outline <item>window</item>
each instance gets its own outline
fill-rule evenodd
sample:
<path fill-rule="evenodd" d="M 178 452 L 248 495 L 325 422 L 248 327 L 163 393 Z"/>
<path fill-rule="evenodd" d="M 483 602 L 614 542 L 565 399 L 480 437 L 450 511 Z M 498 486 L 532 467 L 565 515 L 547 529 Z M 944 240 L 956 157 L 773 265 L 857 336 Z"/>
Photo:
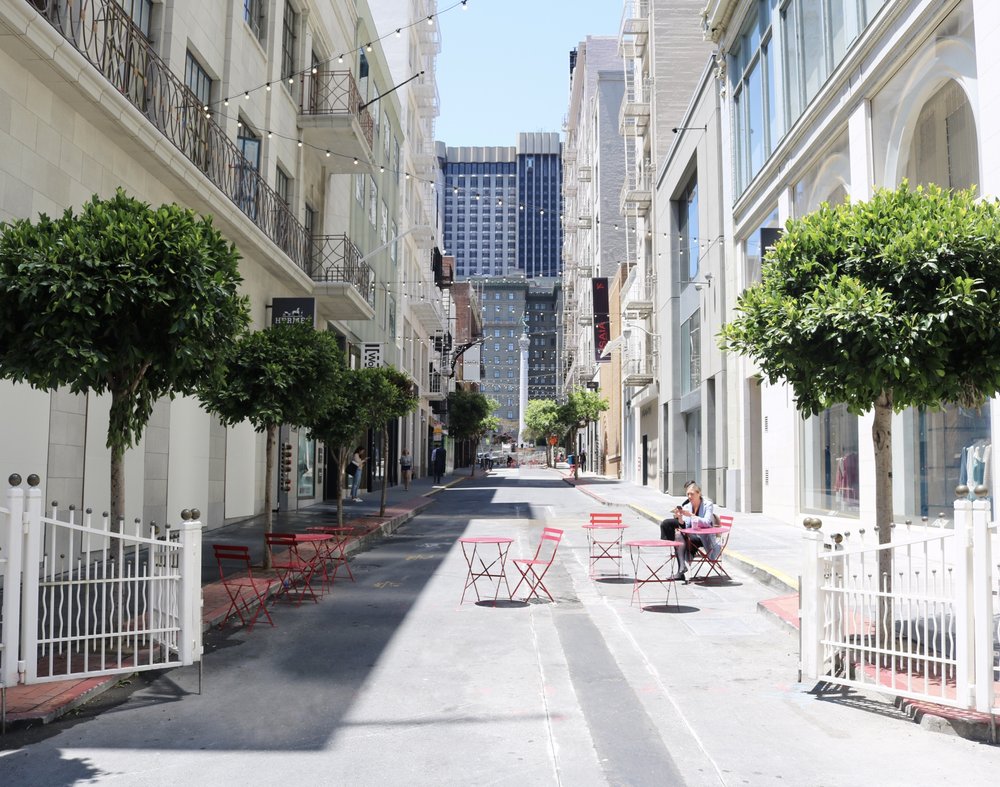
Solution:
<path fill-rule="evenodd" d="M 687 394 L 697 389 L 701 383 L 701 356 L 700 333 L 700 311 L 695 311 L 693 315 L 681 325 L 681 395 Z"/>
<path fill-rule="evenodd" d="M 290 178 L 280 166 L 276 168 L 275 183 L 275 191 L 279 198 L 288 206 L 290 202 Z"/>
<path fill-rule="evenodd" d="M 296 49 L 298 30 L 298 15 L 290 3 L 286 1 L 284 11 L 281 56 L 281 75 L 287 90 L 291 88 L 286 79 L 296 73 Z"/>
<path fill-rule="evenodd" d="M 398 228 L 396 223 L 394 220 L 391 225 L 391 237 L 390 258 L 393 264 L 396 264 L 398 256 Z"/>
<path fill-rule="evenodd" d="M 388 208 L 386 202 L 382 199 L 381 205 L 380 241 L 384 244 L 388 242 Z"/>
<path fill-rule="evenodd" d="M 259 189 L 259 179 L 258 174 L 260 163 L 260 138 L 244 121 L 239 124 L 237 135 L 237 144 L 243 156 L 243 160 L 240 164 L 238 177 L 236 202 L 243 211 L 252 219 L 256 219 L 257 213 L 257 201 Z"/>
<path fill-rule="evenodd" d="M 360 174 L 355 174 L 355 194 L 356 200 L 360 205 L 364 206 L 364 175 Z"/>
<path fill-rule="evenodd" d="M 117 0 L 126 13 L 147 39 L 150 37 L 150 24 L 152 12 L 152 0 Z"/>
<path fill-rule="evenodd" d="M 265 4 L 265 0 L 243 0 L 244 5 L 243 12 L 243 18 L 252 31 L 255 37 L 260 41 L 264 41 L 265 31 L 265 19 L 264 14 Z"/>
<path fill-rule="evenodd" d="M 304 207 L 303 227 L 307 245 L 307 259 L 312 261 L 314 248 L 314 237 L 317 232 L 317 223 L 318 215 L 316 210 L 307 202 Z"/>
<path fill-rule="evenodd" d="M 378 188 L 374 179 L 370 175 L 368 178 L 369 200 L 369 221 L 373 227 L 377 227 L 378 215 Z"/>
<path fill-rule="evenodd" d="M 781 129 L 769 127 L 769 121 L 776 116 L 776 105 L 770 12 L 770 0 L 757 0 L 755 7 L 743 29 L 730 60 L 732 79 L 734 125 L 734 158 L 737 192 L 741 193 L 760 169 L 771 152 L 773 143 L 779 139 Z"/>
<path fill-rule="evenodd" d="M 679 262 L 678 269 L 681 281 L 690 281 L 697 278 L 699 268 L 700 246 L 698 216 L 698 200 L 697 177 L 695 174 L 689 182 L 677 203 L 677 214 L 679 241 Z"/>

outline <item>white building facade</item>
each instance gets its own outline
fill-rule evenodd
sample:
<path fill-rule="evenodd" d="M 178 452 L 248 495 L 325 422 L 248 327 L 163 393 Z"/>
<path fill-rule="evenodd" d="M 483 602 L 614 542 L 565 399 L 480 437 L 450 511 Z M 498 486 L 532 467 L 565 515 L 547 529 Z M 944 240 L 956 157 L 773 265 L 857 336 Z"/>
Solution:
<path fill-rule="evenodd" d="M 265 0 L 220 4 L 98 0 L 69 4 L 56 0 L 13 0 L 0 7 L 0 67 L 4 75 L 0 99 L 6 107 L 0 133 L 4 154 L 0 169 L 5 195 L 0 215 L 5 220 L 60 214 L 96 195 L 107 197 L 118 187 L 153 206 L 172 201 L 206 215 L 238 249 L 254 329 L 270 325 L 275 297 L 312 298 L 317 328 L 336 333 L 355 365 L 378 350 L 379 362 L 410 369 L 419 383 L 423 349 L 404 352 L 399 298 L 392 286 L 402 265 L 412 265 L 431 282 L 430 251 L 416 247 L 404 260 L 394 238 L 401 234 L 407 181 L 420 176 L 407 145 L 407 116 L 379 40 L 381 35 L 365 2 L 346 5 L 299 0 Z M 225 429 L 190 398 L 159 402 L 141 443 L 126 454 L 126 512 L 164 522 L 183 508 L 199 507 L 210 524 L 261 513 L 263 502 L 264 440 L 248 425 Z M 104 444 L 108 415 L 104 398 L 0 383 L 4 414 L 0 418 L 0 460 L 7 473 L 38 473 L 46 499 L 101 509 L 109 502 L 109 460 Z M 321 447 L 286 429 L 281 438 L 292 444 L 302 469 L 279 504 L 293 508 L 329 496 L 330 472 Z M 398 10 L 394 27 L 407 28 L 434 4 L 416 3 Z M 428 264 L 412 260 L 422 250 Z"/>
<path fill-rule="evenodd" d="M 1000 155 L 987 143 L 1000 129 L 1000 88 L 993 78 L 999 66 L 990 44 L 1000 25 L 1000 6 L 988 0 L 869 0 L 865 2 L 787 0 L 715 1 L 706 8 L 705 31 L 719 47 L 723 142 L 721 150 L 727 210 L 724 226 L 728 309 L 738 292 L 759 278 L 761 254 L 787 219 L 805 214 L 825 202 L 866 199 L 875 187 L 894 187 L 904 180 L 961 189 L 976 184 L 985 197 L 1000 194 Z M 855 418 L 839 406 L 803 421 L 786 386 L 761 384 L 754 366 L 742 358 L 728 358 L 726 454 L 738 507 L 787 519 L 818 512 L 826 519 L 872 520 L 875 508 L 874 463 L 869 417 Z M 939 412 L 909 409 L 893 417 L 894 512 L 898 519 L 934 518 L 950 509 L 957 484 L 993 483 L 995 402 L 979 411 L 950 406 Z"/>

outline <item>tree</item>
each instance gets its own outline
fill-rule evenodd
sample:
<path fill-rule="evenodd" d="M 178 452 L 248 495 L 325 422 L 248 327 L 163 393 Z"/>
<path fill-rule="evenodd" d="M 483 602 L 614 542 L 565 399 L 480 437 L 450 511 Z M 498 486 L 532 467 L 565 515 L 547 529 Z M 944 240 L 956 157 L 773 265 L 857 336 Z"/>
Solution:
<path fill-rule="evenodd" d="M 379 516 L 384 516 L 387 494 L 388 460 L 387 454 L 388 446 L 387 425 L 393 420 L 403 417 L 417 408 L 420 399 L 415 395 L 412 382 L 406 374 L 392 367 L 378 367 L 359 370 L 356 380 L 357 386 L 356 393 L 360 406 L 363 427 L 381 431 L 382 437 L 380 452 L 385 467 L 384 471 Z"/>
<path fill-rule="evenodd" d="M 266 432 L 265 495 L 265 533 L 272 532 L 272 482 L 275 440 L 279 426 L 306 427 L 317 412 L 322 412 L 330 408 L 330 398 L 341 394 L 339 381 L 345 370 L 343 353 L 332 334 L 315 330 L 310 324 L 299 323 L 272 326 L 243 336 L 230 350 L 225 371 L 206 383 L 198 392 L 205 407 L 218 415 L 222 423 L 228 426 L 249 421 L 257 432 Z M 269 567 L 268 555 L 265 551 L 265 567 Z"/>
<path fill-rule="evenodd" d="M 723 328 L 719 345 L 753 358 L 769 382 L 787 381 L 804 417 L 841 402 L 856 416 L 874 410 L 872 433 L 875 453 L 876 517 L 880 544 L 890 542 L 892 517 L 891 415 L 908 407 L 938 408 L 950 402 L 976 408 L 1000 389 L 1000 210 L 996 201 L 977 201 L 973 191 L 947 192 L 935 186 L 911 191 L 905 182 L 895 190 L 878 190 L 870 201 L 822 207 L 815 213 L 787 223 L 785 234 L 765 257 L 761 281 L 742 292 L 737 304 L 738 317 Z M 891 582 L 889 550 L 882 550 L 880 572 L 886 590 Z"/>
<path fill-rule="evenodd" d="M 362 374 L 360 370 L 345 369 L 338 386 L 338 394 L 328 397 L 324 407 L 316 411 L 310 419 L 308 426 L 312 437 L 323 441 L 328 455 L 335 456 L 340 475 L 336 485 L 337 517 L 338 525 L 343 525 L 343 489 L 342 478 L 343 470 L 347 465 L 351 451 L 361 438 L 366 428 L 364 406 L 360 396 Z"/>
<path fill-rule="evenodd" d="M 499 403 L 479 392 L 463 390 L 459 389 L 448 394 L 448 424 L 449 434 L 457 441 L 468 441 L 476 443 L 489 431 L 499 429 L 500 420 L 491 414 L 499 407 Z M 474 476 L 475 468 L 475 461 L 471 461 L 471 475 Z"/>
<path fill-rule="evenodd" d="M 240 296 L 239 255 L 207 218 L 173 204 L 153 208 L 118 191 L 105 201 L 95 195 L 77 215 L 69 208 L 57 220 L 41 214 L 36 223 L 26 219 L 0 225 L 0 375 L 41 389 L 67 386 L 74 393 L 110 394 L 110 417 L 107 436 L 111 467 L 110 498 L 113 528 L 124 518 L 124 452 L 140 440 L 157 399 L 193 393 L 202 380 L 213 375 L 220 361 L 220 349 L 230 344 L 249 322 L 246 299 Z"/>
<path fill-rule="evenodd" d="M 525 431 L 534 440 L 546 440 L 551 434 L 561 436 L 566 433 L 561 421 L 560 406 L 552 399 L 537 399 L 528 401 L 525 413 Z M 549 466 L 552 466 L 551 446 L 548 446 L 547 453 Z"/>
<path fill-rule="evenodd" d="M 595 391 L 582 388 L 577 388 L 569 392 L 566 402 L 561 409 L 561 421 L 567 425 L 569 434 L 574 435 L 576 428 L 585 428 L 599 419 L 601 413 L 609 408 L 609 403 Z M 579 451 L 576 444 L 575 436 L 570 439 L 573 444 L 573 450 L 578 455 L 573 465 L 574 478 L 578 476 L 580 465 Z"/>

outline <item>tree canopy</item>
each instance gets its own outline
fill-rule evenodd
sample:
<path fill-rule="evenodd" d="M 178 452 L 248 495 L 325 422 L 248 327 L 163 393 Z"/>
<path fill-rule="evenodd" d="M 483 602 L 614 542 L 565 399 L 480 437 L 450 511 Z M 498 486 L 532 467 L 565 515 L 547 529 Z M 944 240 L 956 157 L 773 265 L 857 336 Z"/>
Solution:
<path fill-rule="evenodd" d="M 26 219 L 0 225 L 0 375 L 41 388 L 68 386 L 73 393 L 111 394 L 107 444 L 111 451 L 112 478 L 111 505 L 114 522 L 123 515 L 123 453 L 140 439 L 157 399 L 190 393 L 217 372 L 222 348 L 229 346 L 248 324 L 247 300 L 240 295 L 239 253 L 207 219 L 172 203 L 153 208 L 119 190 L 109 199 L 92 198 L 77 214 L 70 208 L 55 220 L 42 213 L 35 223 Z"/>
<path fill-rule="evenodd" d="M 996 201 L 977 200 L 973 190 L 952 192 L 933 186 L 911 190 L 905 182 L 894 190 L 877 190 L 869 201 L 823 206 L 814 213 L 787 223 L 785 233 L 764 258 L 761 281 L 745 290 L 737 300 L 737 317 L 721 330 L 720 346 L 753 358 L 768 382 L 787 382 L 804 416 L 842 402 L 855 415 L 874 410 L 873 433 L 876 470 L 876 518 L 881 542 L 890 541 L 892 515 L 891 414 L 908 406 L 937 408 L 949 402 L 976 407 L 1000 389 L 1000 210 Z M 879 571 L 890 582 L 886 561 Z"/>
<path fill-rule="evenodd" d="M 217 414 L 223 424 L 230 426 L 248 420 L 256 430 L 267 433 L 265 476 L 265 531 L 270 533 L 272 521 L 272 481 L 275 438 L 279 426 L 307 427 L 316 413 L 323 412 L 331 406 L 331 399 L 341 395 L 340 379 L 345 369 L 343 353 L 332 334 L 315 330 L 310 324 L 298 323 L 277 325 L 246 334 L 228 350 L 226 371 L 207 381 L 199 390 L 199 397 L 206 408 Z"/>
<path fill-rule="evenodd" d="M 559 405 L 552 399 L 533 399 L 528 401 L 524 418 L 526 431 L 532 440 L 545 440 L 549 435 L 556 434 L 562 435 L 563 429 L 560 423 L 560 416 Z"/>
<path fill-rule="evenodd" d="M 386 463 L 388 442 L 387 425 L 393 420 L 403 417 L 417 408 L 419 400 L 414 391 L 412 380 L 404 373 L 392 367 L 383 366 L 358 370 L 353 380 L 355 387 L 348 395 L 356 397 L 360 405 L 361 425 L 363 429 L 368 428 L 382 431 L 381 455 Z M 387 488 L 386 479 L 383 479 L 380 507 L 380 516 L 384 514 L 386 502 Z"/>
<path fill-rule="evenodd" d="M 996 201 L 977 201 L 973 191 L 947 192 L 935 186 L 912 191 L 905 183 L 895 190 L 878 190 L 869 201 L 821 207 L 817 212 L 788 223 L 785 233 L 765 258 L 761 281 L 742 292 L 737 303 L 738 318 L 723 327 L 721 346 L 753 358 L 769 382 L 785 381 L 793 388 L 799 409 L 814 414 L 835 403 L 843 403 L 856 415 L 870 410 L 884 393 L 896 411 L 909 406 L 937 407 L 948 401 L 976 407 L 1000 388 L 1000 319 L 1000 226 Z"/>

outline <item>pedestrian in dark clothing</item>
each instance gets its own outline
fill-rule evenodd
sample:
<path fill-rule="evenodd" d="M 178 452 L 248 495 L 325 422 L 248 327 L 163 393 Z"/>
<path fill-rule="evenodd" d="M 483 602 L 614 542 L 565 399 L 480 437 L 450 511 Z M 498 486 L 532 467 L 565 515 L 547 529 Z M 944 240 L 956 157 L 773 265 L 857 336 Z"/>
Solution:
<path fill-rule="evenodd" d="M 433 469 L 434 479 L 434 484 L 440 484 L 445 472 L 446 460 L 446 449 L 442 446 L 438 446 L 434 448 L 431 456 Z"/>

